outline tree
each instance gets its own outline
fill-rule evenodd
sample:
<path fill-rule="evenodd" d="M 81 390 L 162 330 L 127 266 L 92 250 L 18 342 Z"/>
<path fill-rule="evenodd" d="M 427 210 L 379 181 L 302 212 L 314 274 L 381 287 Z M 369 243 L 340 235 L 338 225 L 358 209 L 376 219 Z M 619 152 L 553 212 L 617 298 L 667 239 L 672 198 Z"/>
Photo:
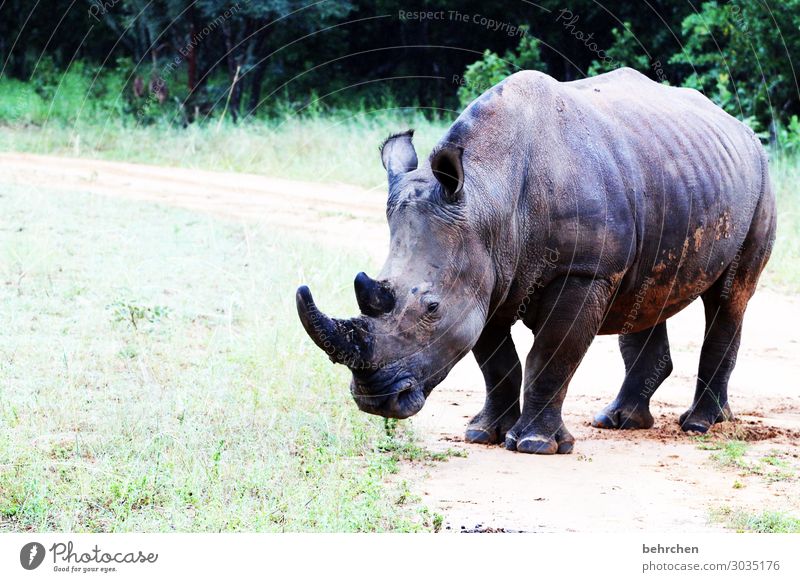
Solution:
<path fill-rule="evenodd" d="M 458 96 L 461 103 L 464 107 L 478 96 L 516 71 L 528 69 L 545 70 L 545 65 L 541 58 L 539 41 L 528 34 L 528 28 L 524 27 L 523 34 L 515 51 L 509 49 L 502 58 L 492 51 L 486 50 L 482 59 L 478 60 L 467 67 L 458 91 Z"/>
<path fill-rule="evenodd" d="M 798 83 L 790 57 L 800 49 L 800 0 L 786 0 L 780 3 L 772 3 L 768 8 L 760 2 L 733 2 L 722 4 L 712 1 L 703 3 L 700 12 L 686 17 L 682 25 L 682 31 L 686 39 L 685 49 L 672 57 L 671 62 L 685 66 L 684 84 L 702 91 L 730 113 L 750 122 L 757 129 L 768 129 L 775 140 L 778 125 L 800 111 Z"/>

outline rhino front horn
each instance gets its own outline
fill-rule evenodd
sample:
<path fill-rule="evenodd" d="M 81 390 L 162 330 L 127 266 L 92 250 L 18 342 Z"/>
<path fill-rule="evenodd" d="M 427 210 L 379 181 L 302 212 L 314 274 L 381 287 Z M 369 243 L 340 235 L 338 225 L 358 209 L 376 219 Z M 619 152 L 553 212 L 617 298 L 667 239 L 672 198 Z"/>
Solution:
<path fill-rule="evenodd" d="M 386 284 L 373 280 L 361 271 L 356 277 L 354 281 L 354 286 L 357 302 L 362 313 L 367 316 L 376 317 L 390 312 L 394 306 L 394 295 Z"/>
<path fill-rule="evenodd" d="M 366 346 L 365 339 L 366 331 L 359 320 L 343 320 L 330 318 L 320 311 L 315 304 L 309 288 L 305 285 L 297 289 L 296 300 L 298 314 L 305 330 L 317 346 L 328 354 L 332 362 L 346 365 L 351 368 L 362 367 L 366 365 Z"/>

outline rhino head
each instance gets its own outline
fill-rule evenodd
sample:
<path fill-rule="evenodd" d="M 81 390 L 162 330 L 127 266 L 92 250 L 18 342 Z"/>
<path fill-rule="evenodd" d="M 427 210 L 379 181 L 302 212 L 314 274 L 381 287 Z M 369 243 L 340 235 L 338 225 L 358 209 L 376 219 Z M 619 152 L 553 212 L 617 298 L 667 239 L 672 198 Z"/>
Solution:
<path fill-rule="evenodd" d="M 485 325 L 494 277 L 487 244 L 477 228 L 469 197 L 470 180 L 464 174 L 463 149 L 445 144 L 435 149 L 428 162 L 419 167 L 412 141 L 413 131 L 392 135 L 381 147 L 381 159 L 388 176 L 389 189 L 387 215 L 390 231 L 390 253 L 376 280 L 361 272 L 354 278 L 355 293 L 361 315 L 347 320 L 330 318 L 317 308 L 307 286 L 299 287 L 296 298 L 299 317 L 309 336 L 334 362 L 348 366 L 352 372 L 351 392 L 360 410 L 385 417 L 405 418 L 417 413 L 434 387 L 441 382 L 458 360 L 471 350 Z"/>

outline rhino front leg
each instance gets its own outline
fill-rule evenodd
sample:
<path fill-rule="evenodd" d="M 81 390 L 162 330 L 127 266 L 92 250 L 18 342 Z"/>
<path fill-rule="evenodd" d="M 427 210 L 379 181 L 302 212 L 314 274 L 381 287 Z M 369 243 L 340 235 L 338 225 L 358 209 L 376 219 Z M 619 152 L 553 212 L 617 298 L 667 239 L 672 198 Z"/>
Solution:
<path fill-rule="evenodd" d="M 505 443 L 507 449 L 527 453 L 550 454 L 572 452 L 574 439 L 563 424 L 561 410 L 569 382 L 599 329 L 611 292 L 611 285 L 605 281 L 578 277 L 556 280 L 545 289 L 533 323 L 535 341 L 526 361 L 523 395 L 524 400 L 521 418 L 507 434 Z"/>
<path fill-rule="evenodd" d="M 595 416 L 592 425 L 599 428 L 626 429 L 644 429 L 653 427 L 654 420 L 649 410 L 650 397 L 673 370 L 665 321 L 653 327 L 642 331 L 619 335 L 619 345 L 625 365 L 626 374 L 618 395 L 615 400 Z"/>
<path fill-rule="evenodd" d="M 503 442 L 507 431 L 516 423 L 520 416 L 520 393 L 522 377 L 521 365 L 508 326 L 486 327 L 472 351 L 482 371 L 486 386 L 486 397 L 484 407 L 470 422 L 466 431 L 465 440 L 470 443 L 491 444 Z"/>

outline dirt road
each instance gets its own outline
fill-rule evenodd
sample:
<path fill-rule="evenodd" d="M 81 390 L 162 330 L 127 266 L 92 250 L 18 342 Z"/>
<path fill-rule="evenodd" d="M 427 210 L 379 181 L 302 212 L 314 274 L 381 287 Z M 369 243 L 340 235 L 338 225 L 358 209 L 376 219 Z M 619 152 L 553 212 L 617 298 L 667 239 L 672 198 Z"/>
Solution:
<path fill-rule="evenodd" d="M 444 516 L 445 531 L 490 530 L 617 532 L 634 530 L 696 532 L 722 528 L 709 522 L 709 511 L 725 507 L 756 512 L 767 509 L 800 512 L 800 323 L 800 303 L 796 298 L 761 288 L 748 311 L 738 363 L 730 384 L 731 404 L 740 421 L 715 427 L 711 439 L 724 440 L 731 435 L 751 442 L 744 462 L 751 468 L 725 467 L 712 459 L 713 452 L 679 431 L 675 419 L 691 402 L 703 328 L 702 310 L 698 302 L 670 321 L 669 328 L 675 371 L 652 399 L 656 426 L 650 431 L 603 431 L 587 426 L 591 416 L 613 398 L 624 374 L 615 337 L 598 337 L 571 384 L 565 407 L 565 421 L 577 439 L 575 453 L 568 456 L 541 457 L 510 453 L 499 447 L 467 446 L 461 440 L 466 421 L 482 407 L 483 393 L 481 374 L 471 357 L 460 363 L 431 397 L 413 423 L 428 447 L 438 450 L 461 449 L 468 455 L 425 466 L 407 466 L 404 470 L 427 505 Z M 246 175 L 18 154 L 0 154 L 0 182 L 86 191 L 177 206 L 242 219 L 264 221 L 337 244 L 368 249 L 379 259 L 384 256 L 387 242 L 383 191 L 370 191 L 343 185 L 323 185 Z M 514 337 L 522 359 L 533 341 L 530 332 L 517 326 Z"/>
<path fill-rule="evenodd" d="M 214 214 L 275 224 L 335 244 L 383 249 L 386 243 L 383 195 L 353 186 L 293 181 L 248 174 L 213 172 L 198 170 L 61 157 L 0 153 L 0 179 L 6 182 L 63 189 L 71 189 L 166 204 Z"/>

